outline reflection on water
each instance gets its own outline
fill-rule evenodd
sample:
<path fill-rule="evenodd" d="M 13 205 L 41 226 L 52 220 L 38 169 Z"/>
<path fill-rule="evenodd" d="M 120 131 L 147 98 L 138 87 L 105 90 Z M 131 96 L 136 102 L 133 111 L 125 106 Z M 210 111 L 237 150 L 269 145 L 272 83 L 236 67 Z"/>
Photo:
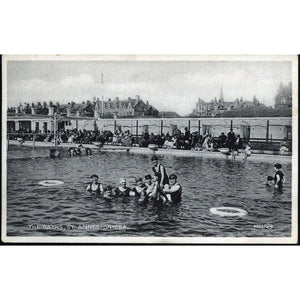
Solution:
<path fill-rule="evenodd" d="M 80 157 L 63 157 L 56 159 L 49 158 L 47 149 L 38 148 L 34 150 L 24 147 L 10 146 L 8 153 L 7 170 L 7 228 L 9 236 L 182 236 L 244 237 L 291 236 L 291 165 L 283 165 L 286 181 L 282 194 L 275 193 L 264 185 L 266 177 L 273 174 L 273 164 L 236 161 L 215 158 L 194 158 L 170 156 L 159 156 L 169 174 L 176 173 L 183 188 L 183 199 L 181 205 L 162 206 L 152 202 L 141 204 L 135 199 L 114 199 L 110 201 L 86 193 L 85 189 L 91 174 L 98 174 L 104 184 L 117 185 L 120 177 L 127 177 L 129 185 L 134 185 L 134 177 L 141 177 L 151 173 L 150 155 L 136 155 L 128 153 L 103 153 Z M 219 217 L 210 213 L 209 208 L 217 206 L 231 206 L 245 209 L 249 215 L 242 217 Z M 64 181 L 64 185 L 49 187 L 38 185 L 39 180 L 55 179 Z M 262 227 L 266 224 L 273 224 L 273 229 Z"/>

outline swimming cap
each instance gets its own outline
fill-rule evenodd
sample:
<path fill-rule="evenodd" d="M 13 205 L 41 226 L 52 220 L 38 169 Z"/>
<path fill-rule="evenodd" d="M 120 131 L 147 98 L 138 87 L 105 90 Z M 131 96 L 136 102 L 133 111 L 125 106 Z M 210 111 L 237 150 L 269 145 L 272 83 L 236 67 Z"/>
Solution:
<path fill-rule="evenodd" d="M 172 173 L 169 177 L 169 179 L 177 179 L 177 175 L 173 174 Z"/>
<path fill-rule="evenodd" d="M 274 166 L 278 169 L 281 169 L 282 167 L 282 165 L 278 163 L 277 162 Z"/>
<path fill-rule="evenodd" d="M 126 179 L 125 178 L 121 178 L 120 181 L 120 183 L 126 183 Z"/>
<path fill-rule="evenodd" d="M 154 155 L 151 159 L 151 161 L 158 161 L 158 158 L 155 156 Z"/>
<path fill-rule="evenodd" d="M 146 175 L 145 178 L 147 180 L 151 180 L 152 179 L 151 175 Z"/>
<path fill-rule="evenodd" d="M 96 177 L 98 179 L 99 178 L 98 175 L 95 174 L 90 177 L 91 178 Z"/>

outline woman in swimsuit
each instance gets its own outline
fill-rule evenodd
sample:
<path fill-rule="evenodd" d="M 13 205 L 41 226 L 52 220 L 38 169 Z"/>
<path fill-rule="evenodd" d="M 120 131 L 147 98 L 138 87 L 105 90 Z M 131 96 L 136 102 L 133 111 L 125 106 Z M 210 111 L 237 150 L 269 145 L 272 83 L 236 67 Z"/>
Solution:
<path fill-rule="evenodd" d="M 115 194 L 118 196 L 124 196 L 126 197 L 130 195 L 131 188 L 127 187 L 126 180 L 125 178 L 121 178 L 120 181 L 120 185 L 117 189 L 116 187 Z"/>

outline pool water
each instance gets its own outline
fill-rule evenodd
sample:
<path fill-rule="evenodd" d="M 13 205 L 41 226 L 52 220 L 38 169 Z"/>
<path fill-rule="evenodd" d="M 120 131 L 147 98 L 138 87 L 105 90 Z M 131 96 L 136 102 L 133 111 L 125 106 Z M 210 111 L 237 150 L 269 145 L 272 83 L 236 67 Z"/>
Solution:
<path fill-rule="evenodd" d="M 134 186 L 134 177 L 143 177 L 151 172 L 151 153 L 145 155 L 122 152 L 117 153 L 107 152 L 79 157 L 64 157 L 53 159 L 49 157 L 49 150 L 42 148 L 32 149 L 28 147 L 10 146 L 7 153 L 7 236 L 127 236 L 202 237 L 291 237 L 291 164 L 282 165 L 286 180 L 282 193 L 274 193 L 273 189 L 265 187 L 266 176 L 274 174 L 273 163 L 245 162 L 219 158 L 162 156 L 157 155 L 166 168 L 168 174 L 175 173 L 183 189 L 181 204 L 166 206 L 151 202 L 142 204 L 133 198 L 107 200 L 87 193 L 86 188 L 92 174 L 97 174 L 104 185 L 110 184 L 116 187 L 120 177 L 126 177 L 129 186 Z M 210 207 L 228 206 L 244 209 L 249 213 L 242 217 L 222 217 L 210 213 Z M 62 180 L 65 184 L 52 187 L 39 185 L 40 180 Z"/>

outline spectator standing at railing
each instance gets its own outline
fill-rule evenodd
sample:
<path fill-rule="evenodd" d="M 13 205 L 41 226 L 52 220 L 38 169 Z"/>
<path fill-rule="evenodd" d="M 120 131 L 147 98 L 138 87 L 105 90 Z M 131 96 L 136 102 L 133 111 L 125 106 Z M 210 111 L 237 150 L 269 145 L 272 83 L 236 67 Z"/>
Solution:
<path fill-rule="evenodd" d="M 227 141 L 229 150 L 232 151 L 234 150 L 235 141 L 236 141 L 235 133 L 234 133 L 232 128 L 231 127 L 229 134 L 228 132 L 228 136 Z"/>
<path fill-rule="evenodd" d="M 184 138 L 186 140 L 190 140 L 190 132 L 187 127 L 185 127 Z"/>
<path fill-rule="evenodd" d="M 222 148 L 226 146 L 226 140 L 227 138 L 225 134 L 224 133 L 223 131 L 219 137 L 219 141 L 218 146 L 220 148 Z"/>

